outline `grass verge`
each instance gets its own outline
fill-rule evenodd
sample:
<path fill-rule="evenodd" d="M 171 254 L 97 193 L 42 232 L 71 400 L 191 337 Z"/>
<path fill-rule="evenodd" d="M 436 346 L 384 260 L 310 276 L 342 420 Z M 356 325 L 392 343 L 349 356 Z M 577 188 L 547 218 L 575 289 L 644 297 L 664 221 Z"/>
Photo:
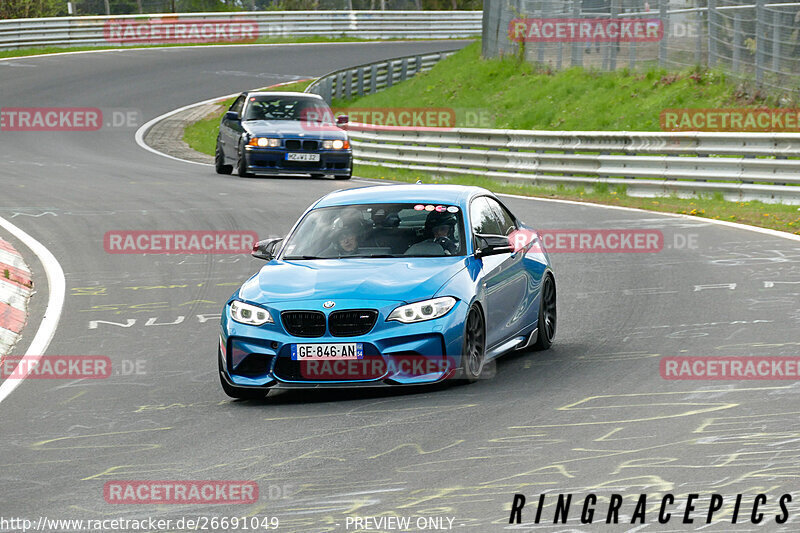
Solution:
<path fill-rule="evenodd" d="M 719 71 L 692 68 L 676 72 L 659 69 L 638 72 L 624 69 L 613 72 L 603 72 L 573 68 L 557 71 L 520 61 L 514 57 L 486 60 L 480 58 L 480 43 L 473 43 L 438 64 L 429 71 L 390 88 L 361 98 L 333 101 L 333 107 L 379 108 L 406 107 L 453 108 L 456 112 L 456 126 L 531 130 L 604 131 L 660 131 L 660 116 L 662 111 L 669 108 L 761 107 L 778 103 L 761 92 L 733 82 Z M 468 109 L 487 118 L 479 124 L 466 123 Z"/>
<path fill-rule="evenodd" d="M 208 115 L 204 118 L 188 126 L 184 131 L 183 139 L 190 147 L 196 151 L 213 156 L 220 122 L 222 116 L 233 103 L 236 98 L 231 98 L 219 103 L 218 109 Z M 311 82 L 311 80 L 308 80 L 262 89 L 268 91 L 291 91 L 302 92 Z"/>

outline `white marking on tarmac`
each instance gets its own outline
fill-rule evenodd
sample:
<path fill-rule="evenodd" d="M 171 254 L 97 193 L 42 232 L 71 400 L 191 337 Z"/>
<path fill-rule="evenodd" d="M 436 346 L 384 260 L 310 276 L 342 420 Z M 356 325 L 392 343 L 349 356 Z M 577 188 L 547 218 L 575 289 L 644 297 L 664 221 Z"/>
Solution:
<path fill-rule="evenodd" d="M 27 369 L 32 368 L 32 364 L 40 359 L 47 349 L 56 331 L 63 308 L 65 296 L 65 279 L 62 267 L 50 251 L 43 245 L 28 234 L 0 216 L 0 226 L 18 239 L 36 255 L 42 264 L 46 274 L 48 285 L 48 302 L 42 320 L 36 333 L 23 358 Z M 6 399 L 23 381 L 24 377 L 17 379 L 7 379 L 0 386 L 0 402 Z"/>

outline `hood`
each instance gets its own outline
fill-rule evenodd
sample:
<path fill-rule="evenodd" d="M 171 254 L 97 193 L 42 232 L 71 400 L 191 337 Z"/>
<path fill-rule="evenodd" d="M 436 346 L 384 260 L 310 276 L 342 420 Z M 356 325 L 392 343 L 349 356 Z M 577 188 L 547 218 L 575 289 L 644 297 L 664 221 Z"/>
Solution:
<path fill-rule="evenodd" d="M 330 124 L 319 124 L 290 120 L 249 120 L 242 123 L 245 129 L 250 133 L 254 135 L 272 135 L 296 137 L 303 134 L 303 137 L 313 140 L 320 139 L 345 139 L 346 137 L 344 130 Z"/>
<path fill-rule="evenodd" d="M 399 301 L 404 302 L 421 300 L 432 297 L 451 277 L 466 267 L 466 257 L 426 257 L 422 258 L 364 258 L 291 261 L 273 261 L 264 266 L 259 273 L 243 284 L 239 292 L 241 298 L 247 301 L 265 303 L 298 300 L 343 298 Z"/>

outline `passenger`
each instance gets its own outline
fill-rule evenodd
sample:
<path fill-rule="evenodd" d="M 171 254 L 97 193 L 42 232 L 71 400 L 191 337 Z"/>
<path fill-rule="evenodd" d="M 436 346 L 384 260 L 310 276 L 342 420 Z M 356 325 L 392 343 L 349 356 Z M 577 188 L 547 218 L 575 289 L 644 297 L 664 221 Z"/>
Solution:
<path fill-rule="evenodd" d="M 431 211 L 427 216 L 424 229 L 425 240 L 411 246 L 405 253 L 405 255 L 421 255 L 428 256 L 455 255 L 458 251 L 458 246 L 454 239 L 454 229 L 458 222 L 457 217 L 452 213 L 447 212 Z"/>

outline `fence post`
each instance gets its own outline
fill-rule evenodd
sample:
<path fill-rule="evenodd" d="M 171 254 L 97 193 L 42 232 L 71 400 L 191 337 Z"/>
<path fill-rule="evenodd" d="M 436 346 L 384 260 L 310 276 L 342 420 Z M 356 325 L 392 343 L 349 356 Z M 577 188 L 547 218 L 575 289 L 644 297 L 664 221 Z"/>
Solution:
<path fill-rule="evenodd" d="M 740 13 L 738 10 L 733 13 L 734 21 L 734 27 L 732 58 L 732 72 L 738 72 L 741 70 L 741 49 L 743 44 L 742 35 L 742 18 Z"/>
<path fill-rule="evenodd" d="M 336 76 L 336 98 L 341 98 L 344 93 L 344 72 L 339 72 Z"/>
<path fill-rule="evenodd" d="M 422 69 L 422 56 L 418 54 L 415 58 L 415 70 L 413 75 L 416 75 L 420 73 Z"/>
<path fill-rule="evenodd" d="M 347 81 L 346 84 L 346 97 L 348 100 L 352 98 L 353 86 L 353 76 L 354 74 L 352 70 L 345 72 L 345 77 Z"/>
<path fill-rule="evenodd" d="M 773 11 L 773 34 L 772 41 L 773 39 L 772 50 L 772 70 L 777 74 L 780 70 L 781 39 L 781 13 L 777 11 Z"/>
<path fill-rule="evenodd" d="M 358 67 L 357 72 L 357 93 L 359 97 L 364 96 L 364 67 Z"/>
<path fill-rule="evenodd" d="M 662 38 L 659 44 L 659 66 L 664 67 L 667 61 L 669 25 L 667 10 L 668 0 L 659 0 L 659 16 L 662 26 Z"/>
<path fill-rule="evenodd" d="M 619 36 L 616 41 L 608 42 L 609 55 L 608 70 L 611 71 L 616 70 L 616 61 L 620 43 Z M 610 20 L 614 20 L 619 18 L 620 8 L 620 0 L 612 0 L 610 3 Z"/>
<path fill-rule="evenodd" d="M 709 67 L 715 67 L 717 62 L 717 36 L 717 0 L 708 0 L 707 14 L 708 36 L 708 60 L 707 62 Z"/>
<path fill-rule="evenodd" d="M 402 60 L 401 69 L 400 82 L 405 81 L 407 78 L 408 66 L 408 58 L 403 58 Z"/>
<path fill-rule="evenodd" d="M 387 62 L 386 87 L 387 89 L 393 86 L 394 61 L 390 60 Z"/>
<path fill-rule="evenodd" d="M 763 74 L 766 50 L 765 49 L 766 45 L 765 32 L 766 34 L 765 13 L 765 0 L 756 0 L 756 27 L 755 29 L 756 37 L 755 74 L 756 84 L 761 85 L 763 81 Z"/>
<path fill-rule="evenodd" d="M 495 57 L 491 52 L 494 47 L 490 47 L 489 38 L 490 34 L 491 16 L 490 14 L 495 1 L 491 0 L 484 0 L 482 14 L 482 49 L 481 54 L 483 58 Z"/>
<path fill-rule="evenodd" d="M 370 86 L 369 93 L 371 94 L 377 92 L 377 70 L 378 72 L 377 64 L 373 63 L 370 67 Z"/>
<path fill-rule="evenodd" d="M 702 46 L 703 40 L 702 23 L 702 19 L 703 13 L 700 11 L 696 11 L 694 15 L 695 19 L 697 36 L 696 40 L 695 57 L 695 65 L 700 66 L 702 62 Z M 707 11 L 705 15 L 707 19 Z"/>
<path fill-rule="evenodd" d="M 576 41 L 572 43 L 571 52 L 571 58 L 570 62 L 571 66 L 582 66 L 582 56 L 581 54 L 582 50 L 581 46 L 583 46 L 581 42 Z M 580 0 L 573 0 L 572 10 L 572 14 L 575 19 L 581 18 Z"/>

